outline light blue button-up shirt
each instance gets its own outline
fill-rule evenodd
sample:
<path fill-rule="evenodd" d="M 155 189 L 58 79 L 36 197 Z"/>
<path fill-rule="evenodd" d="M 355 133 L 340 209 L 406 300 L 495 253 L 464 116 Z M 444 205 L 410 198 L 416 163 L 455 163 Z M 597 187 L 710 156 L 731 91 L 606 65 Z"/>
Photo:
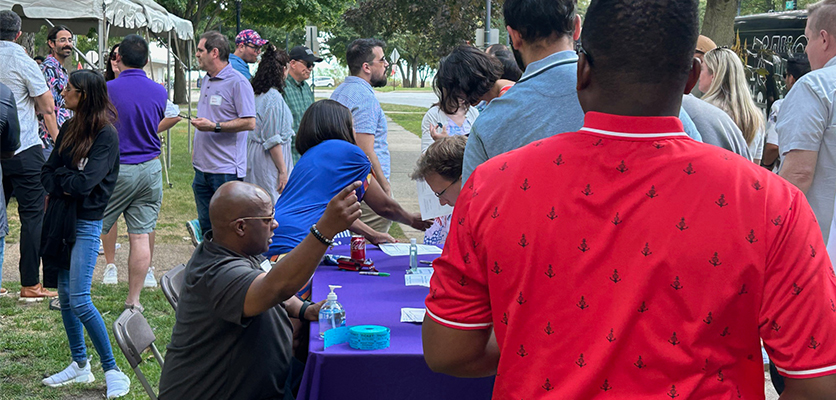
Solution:
<path fill-rule="evenodd" d="M 779 148 L 784 157 L 790 150 L 805 150 L 818 152 L 814 177 L 806 196 L 822 230 L 823 238 L 827 242 L 834 213 L 834 202 L 836 198 L 836 56 L 827 62 L 823 68 L 808 73 L 798 80 L 789 92 L 781 106 L 776 127 L 779 139 Z"/>
<path fill-rule="evenodd" d="M 390 156 L 387 137 L 388 129 L 385 115 L 371 85 L 364 79 L 354 76 L 350 76 L 332 92 L 331 98 L 347 107 L 352 112 L 355 132 L 359 134 L 374 134 L 374 150 L 386 179 L 389 180 L 390 172 Z"/>

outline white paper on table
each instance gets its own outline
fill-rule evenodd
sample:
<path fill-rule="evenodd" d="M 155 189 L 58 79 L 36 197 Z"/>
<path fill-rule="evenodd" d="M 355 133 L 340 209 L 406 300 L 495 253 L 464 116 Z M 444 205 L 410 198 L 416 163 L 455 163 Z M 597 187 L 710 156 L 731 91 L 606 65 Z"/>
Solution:
<path fill-rule="evenodd" d="M 388 256 L 408 256 L 410 244 L 408 243 L 385 243 L 377 246 Z M 434 245 L 427 245 L 419 244 L 417 246 L 419 255 L 424 255 L 441 254 L 443 250 Z"/>
<path fill-rule="evenodd" d="M 434 269 L 431 267 L 419 267 L 418 269 L 417 267 L 415 274 L 422 275 L 430 275 L 430 276 L 434 273 Z"/>
<path fill-rule="evenodd" d="M 426 308 L 408 308 L 404 307 L 406 308 L 401 308 L 401 313 L 400 322 L 414 322 L 421 323 L 423 320 L 426 312 Z"/>
<path fill-rule="evenodd" d="M 417 286 L 430 287 L 430 280 L 433 275 L 421 274 L 405 274 L 405 282 L 406 286 Z"/>
<path fill-rule="evenodd" d="M 452 214 L 453 210 L 453 207 L 446 205 L 441 205 L 438 198 L 426 182 L 422 180 L 417 180 L 417 193 L 422 220 L 428 220 L 447 215 Z"/>

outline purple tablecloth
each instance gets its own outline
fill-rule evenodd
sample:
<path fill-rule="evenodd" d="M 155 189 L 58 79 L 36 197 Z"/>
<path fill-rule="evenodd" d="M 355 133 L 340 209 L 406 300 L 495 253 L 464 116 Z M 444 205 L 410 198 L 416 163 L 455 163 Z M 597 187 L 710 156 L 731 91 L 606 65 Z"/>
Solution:
<path fill-rule="evenodd" d="M 420 324 L 400 322 L 400 308 L 405 307 L 423 308 L 428 291 L 426 287 L 406 287 L 404 281 L 405 271 L 408 267 L 408 256 L 389 257 L 374 246 L 367 245 L 367 257 L 373 260 L 377 269 L 392 274 L 388 277 L 360 275 L 356 272 L 339 271 L 336 266 L 320 266 L 314 276 L 312 300 L 323 300 L 329 291 L 328 285 L 343 285 L 342 289 L 337 289 L 338 301 L 345 307 L 347 325 L 381 325 L 391 329 L 391 347 L 381 350 L 369 351 L 353 350 L 347 343 L 323 349 L 324 342 L 318 338 L 319 331 L 317 322 L 311 322 L 309 356 L 297 399 L 304 400 L 356 399 L 361 400 L 385 399 L 414 400 L 435 399 L 490 399 L 494 378 L 470 379 L 456 378 L 432 372 L 424 362 Z M 329 254 L 349 255 L 348 246 L 337 246 Z M 418 256 L 423 260 L 433 260 L 436 255 Z"/>

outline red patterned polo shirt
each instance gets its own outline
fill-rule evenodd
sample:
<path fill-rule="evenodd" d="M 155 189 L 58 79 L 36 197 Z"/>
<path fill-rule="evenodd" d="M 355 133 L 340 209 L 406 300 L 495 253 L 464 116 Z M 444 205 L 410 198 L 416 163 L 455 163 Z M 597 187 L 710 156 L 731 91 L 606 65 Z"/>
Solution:
<path fill-rule="evenodd" d="M 764 398 L 761 340 L 781 373 L 788 377 L 807 378 L 836 373 L 836 282 L 815 217 L 802 193 L 781 178 L 724 149 L 688 139 L 677 117 L 626 117 L 589 112 L 581 131 L 556 135 L 492 159 L 481 165 L 464 185 L 455 208 L 451 230 L 442 256 L 437 260 L 426 305 L 431 319 L 454 329 L 494 329 L 501 350 L 494 399 L 689 398 Z"/>

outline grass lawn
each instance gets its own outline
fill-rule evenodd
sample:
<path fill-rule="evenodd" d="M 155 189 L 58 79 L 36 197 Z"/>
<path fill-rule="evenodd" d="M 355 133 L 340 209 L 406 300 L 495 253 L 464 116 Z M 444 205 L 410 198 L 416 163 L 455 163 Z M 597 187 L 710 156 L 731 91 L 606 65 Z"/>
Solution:
<path fill-rule="evenodd" d="M 408 88 L 404 88 L 400 86 L 396 88 L 390 85 L 378 88 L 375 88 L 375 91 L 382 92 L 390 92 L 394 91 L 399 92 L 433 92 L 432 84 L 430 80 L 428 80 L 425 87 Z"/>
<path fill-rule="evenodd" d="M 60 312 L 48 310 L 47 302 L 19 304 L 15 296 L 0 297 L 0 326 L 2 330 L 0 337 L 0 399 L 102 399 L 105 392 L 105 382 L 99 359 L 88 336 L 85 336 L 89 355 L 93 355 L 91 365 L 96 381 L 89 384 L 75 384 L 57 388 L 46 387 L 40 383 L 44 373 L 51 374 L 62 370 L 70 363 L 70 352 L 66 335 L 64 331 Z M 126 281 L 115 285 L 93 284 L 91 291 L 94 303 L 101 313 L 109 333 L 115 359 L 118 366 L 131 378 L 131 393 L 124 399 L 148 399 L 147 395 L 118 347 L 112 333 L 112 324 L 121 313 L 127 286 Z M 174 312 L 159 288 L 143 290 L 142 301 L 146 309 L 144 315 L 155 332 L 157 346 L 164 355 L 174 322 Z M 161 369 L 149 351 L 141 368 L 152 387 L 157 388 Z M 10 292 L 19 292 L 19 284 L 15 282 L 3 282 Z"/>
<path fill-rule="evenodd" d="M 422 133 L 421 127 L 421 123 L 427 109 L 420 107 L 382 103 L 380 104 L 383 110 L 392 120 L 420 138 Z"/>

